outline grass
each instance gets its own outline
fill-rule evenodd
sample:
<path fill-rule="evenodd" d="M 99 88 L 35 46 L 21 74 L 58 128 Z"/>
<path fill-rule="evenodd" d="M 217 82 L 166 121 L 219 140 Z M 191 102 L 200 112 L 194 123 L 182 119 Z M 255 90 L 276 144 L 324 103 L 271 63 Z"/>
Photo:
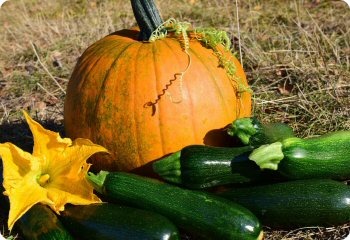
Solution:
<path fill-rule="evenodd" d="M 181 21 L 189 21 L 196 27 L 215 27 L 229 32 L 233 39 L 236 53 L 240 56 L 250 84 L 254 92 L 254 114 L 264 121 L 280 121 L 290 124 L 300 138 L 338 130 L 350 130 L 350 30 L 350 11 L 346 4 L 340 0 L 319 1 L 315 0 L 267 1 L 250 0 L 246 1 L 238 1 L 238 8 L 233 0 L 209 0 L 193 1 L 193 5 L 186 0 L 157 0 L 164 20 L 173 17 Z M 26 109 L 39 120 L 53 129 L 62 131 L 64 91 L 77 58 L 89 45 L 109 33 L 122 28 L 128 28 L 135 25 L 129 1 L 94 0 L 90 1 L 84 0 L 75 1 L 61 0 L 54 1 L 22 0 L 9 0 L 0 10 L 0 89 L 0 141 L 13 141 L 30 149 L 31 135 L 19 133 L 26 126 L 22 124 L 20 109 Z M 310 228 L 288 231 L 267 230 L 266 239 L 343 239 L 349 232 L 348 225 L 329 228 Z"/>

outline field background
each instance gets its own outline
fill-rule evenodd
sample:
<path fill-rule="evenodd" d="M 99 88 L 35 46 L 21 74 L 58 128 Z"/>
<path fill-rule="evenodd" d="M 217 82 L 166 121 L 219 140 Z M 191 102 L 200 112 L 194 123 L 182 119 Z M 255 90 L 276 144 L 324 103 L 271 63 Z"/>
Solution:
<path fill-rule="evenodd" d="M 343 1 L 301 0 L 240 0 L 236 6 L 236 0 L 156 0 L 164 20 L 173 17 L 181 21 L 188 21 L 195 27 L 214 27 L 227 31 L 232 38 L 237 56 L 242 62 L 250 84 L 254 92 L 254 115 L 266 122 L 281 121 L 290 124 L 301 138 L 337 130 L 350 130 L 350 9 Z M 32 146 L 32 137 L 22 117 L 21 110 L 25 109 L 37 120 L 50 129 L 63 133 L 63 104 L 66 86 L 77 59 L 88 46 L 107 34 L 120 29 L 133 27 L 135 23 L 129 1 L 123 0 L 54 0 L 9 0 L 0 10 L 0 142 L 10 141 L 29 151 Z M 281 231 L 266 228 L 266 239 L 343 239 L 350 231 L 348 225 L 325 228 L 316 227 Z M 1 213 L 2 221 L 5 221 L 6 213 Z M 5 225 L 2 232 L 8 235 Z"/>

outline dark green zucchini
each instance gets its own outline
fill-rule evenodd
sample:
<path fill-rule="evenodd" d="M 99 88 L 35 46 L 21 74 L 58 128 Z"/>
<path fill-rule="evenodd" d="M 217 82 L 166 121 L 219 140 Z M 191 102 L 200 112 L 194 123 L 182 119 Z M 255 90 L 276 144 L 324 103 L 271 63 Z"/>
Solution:
<path fill-rule="evenodd" d="M 237 137 L 243 144 L 247 145 L 258 146 L 266 144 L 275 143 L 273 142 L 281 141 L 287 138 L 294 137 L 294 133 L 292 128 L 288 125 L 284 123 L 277 122 L 273 123 L 267 123 L 263 124 L 255 116 L 250 118 L 240 118 L 235 120 L 230 126 L 227 130 L 228 134 L 231 136 Z"/>
<path fill-rule="evenodd" d="M 249 158 L 257 163 L 261 168 L 277 170 L 282 175 L 289 179 L 325 178 L 329 178 L 339 180 L 345 180 L 350 178 L 350 131 L 336 131 L 338 132 L 329 133 L 322 136 L 304 139 L 295 137 L 286 139 L 281 142 L 277 142 L 269 145 L 264 145 L 252 151 Z"/>
<path fill-rule="evenodd" d="M 95 189 L 112 201 L 116 201 L 140 208 L 156 212 L 165 216 L 180 228 L 197 235 L 203 239 L 207 238 L 212 239 L 262 239 L 262 233 L 261 226 L 258 219 L 247 209 L 226 199 L 221 198 L 200 192 L 184 189 L 149 178 L 139 176 L 134 174 L 119 172 L 107 173 L 109 172 L 101 172 L 97 175 L 90 173 L 88 177 L 95 187 Z"/>
<path fill-rule="evenodd" d="M 218 194 L 221 196 L 229 199 L 246 207 L 256 214 L 263 224 L 275 228 L 288 228 L 312 226 L 330 226 L 343 224 L 350 221 L 350 188 L 345 184 L 333 180 L 315 179 L 309 179 L 307 180 L 299 180 L 252 187 L 244 188 L 237 188 Z"/>
<path fill-rule="evenodd" d="M 54 212 L 48 207 L 44 205 L 40 204 L 36 204 L 29 210 L 16 222 L 15 227 L 18 228 L 23 235 L 25 239 L 32 240 L 74 240 L 74 239 L 61 223 Z"/>
<path fill-rule="evenodd" d="M 140 209 L 107 203 L 102 204 L 98 204 L 79 206 L 70 205 L 65 207 L 65 209 L 61 214 L 60 219 L 64 225 L 77 239 L 86 240 L 116 240 L 114 239 L 123 240 L 143 240 L 153 239 L 166 240 L 170 240 L 181 239 L 176 226 L 166 218 L 156 213 Z"/>
<path fill-rule="evenodd" d="M 153 163 L 153 170 L 162 178 L 169 182 L 178 184 L 193 189 L 205 188 L 220 185 L 231 183 L 246 183 L 255 181 L 261 178 L 262 172 L 258 166 L 252 161 L 250 161 L 248 157 L 253 149 L 251 146 L 237 147 L 215 147 L 199 145 L 190 145 L 177 152 L 170 155 Z"/>

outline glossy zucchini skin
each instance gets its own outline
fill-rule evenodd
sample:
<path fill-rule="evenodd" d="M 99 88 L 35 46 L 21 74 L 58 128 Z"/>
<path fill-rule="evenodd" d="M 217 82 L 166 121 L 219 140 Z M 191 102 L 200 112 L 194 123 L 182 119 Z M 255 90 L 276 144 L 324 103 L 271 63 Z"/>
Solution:
<path fill-rule="evenodd" d="M 276 142 L 281 141 L 285 139 L 290 138 L 295 136 L 292 128 L 287 124 L 280 122 L 266 123 L 262 123 L 258 118 L 254 117 L 250 117 L 246 118 L 240 118 L 235 120 L 227 130 L 229 135 L 239 138 L 242 143 L 246 145 L 256 146 L 255 147 Z"/>
<path fill-rule="evenodd" d="M 261 239 L 262 233 L 260 222 L 250 211 L 243 207 L 228 200 L 200 192 L 180 188 L 176 186 L 161 182 L 157 180 L 139 176 L 134 174 L 119 172 L 108 173 L 104 172 L 95 177 L 100 177 L 100 183 L 89 176 L 97 190 L 110 199 L 141 208 L 156 212 L 168 218 L 178 227 L 201 237 L 200 239 L 250 239 Z M 101 174 L 104 174 L 102 179 Z"/>
<path fill-rule="evenodd" d="M 16 222 L 15 226 L 19 228 L 25 239 L 32 240 L 75 240 L 72 236 L 64 227 L 59 220 L 55 213 L 48 207 L 44 205 L 40 204 L 36 204 L 27 212 Z"/>
<path fill-rule="evenodd" d="M 286 139 L 281 142 L 276 142 L 271 144 L 263 145 L 253 150 L 249 156 L 249 159 L 253 161 L 262 169 L 269 169 L 277 171 L 287 179 L 292 180 L 318 178 L 325 178 L 339 180 L 347 180 L 350 176 L 350 170 L 349 166 L 350 162 L 350 131 L 337 131 L 317 137 L 307 138 L 304 139 L 295 137 Z"/>
<path fill-rule="evenodd" d="M 291 138 L 287 139 L 282 142 L 282 150 L 284 157 L 278 165 L 278 171 L 283 175 L 289 179 L 325 178 L 329 178 L 339 180 L 345 180 L 350 178 L 350 131 L 338 131 L 317 137 L 301 139 L 302 138 Z"/>
<path fill-rule="evenodd" d="M 108 203 L 101 204 L 97 204 L 81 206 L 74 206 L 72 205 L 66 206 L 65 211 L 62 212 L 60 218 L 65 227 L 78 239 L 87 240 L 93 239 L 96 240 L 143 240 L 153 239 L 166 240 L 176 240 L 180 238 L 177 227 L 166 218 L 156 213 L 135 208 Z"/>
<path fill-rule="evenodd" d="M 232 183 L 246 183 L 255 181 L 260 178 L 261 178 L 263 173 L 255 162 L 249 160 L 248 156 L 254 148 L 250 146 L 238 147 L 215 147 L 199 145 L 192 145 L 185 147 L 180 151 L 170 155 L 153 163 L 153 169 L 160 177 L 169 182 L 174 183 L 193 189 L 198 189 L 205 188 Z"/>
<path fill-rule="evenodd" d="M 218 194 L 222 197 L 225 197 L 246 207 L 256 214 L 263 224 L 275 228 L 290 228 L 312 226 L 330 226 L 342 224 L 350 221 L 350 188 L 344 183 L 332 180 L 322 179 L 310 179 L 306 180 L 299 180 L 245 188 L 237 188 Z"/>

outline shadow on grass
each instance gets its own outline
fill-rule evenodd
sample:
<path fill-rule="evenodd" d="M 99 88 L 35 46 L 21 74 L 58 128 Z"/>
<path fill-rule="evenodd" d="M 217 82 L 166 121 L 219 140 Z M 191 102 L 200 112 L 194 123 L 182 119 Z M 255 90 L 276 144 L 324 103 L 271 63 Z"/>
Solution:
<path fill-rule="evenodd" d="M 33 145 L 33 137 L 28 125 L 25 121 L 19 121 L 17 122 L 7 123 L 0 125 L 0 143 L 10 142 L 25 151 L 32 153 Z M 8 198 L 2 194 L 4 190 L 1 183 L 0 192 L 0 232 L 5 236 L 9 236 L 10 234 L 7 229 L 7 221 L 8 217 L 9 205 Z M 62 124 L 58 124 L 52 121 L 47 121 L 39 123 L 45 128 L 57 132 L 59 132 L 62 137 L 64 136 Z M 22 239 L 15 226 L 15 227 L 11 233 L 12 237 L 17 235 L 16 240 L 20 240 Z M 2 184 L 2 180 L 3 182 L 2 175 L 3 170 L 2 161 L 0 162 L 0 180 Z"/>

